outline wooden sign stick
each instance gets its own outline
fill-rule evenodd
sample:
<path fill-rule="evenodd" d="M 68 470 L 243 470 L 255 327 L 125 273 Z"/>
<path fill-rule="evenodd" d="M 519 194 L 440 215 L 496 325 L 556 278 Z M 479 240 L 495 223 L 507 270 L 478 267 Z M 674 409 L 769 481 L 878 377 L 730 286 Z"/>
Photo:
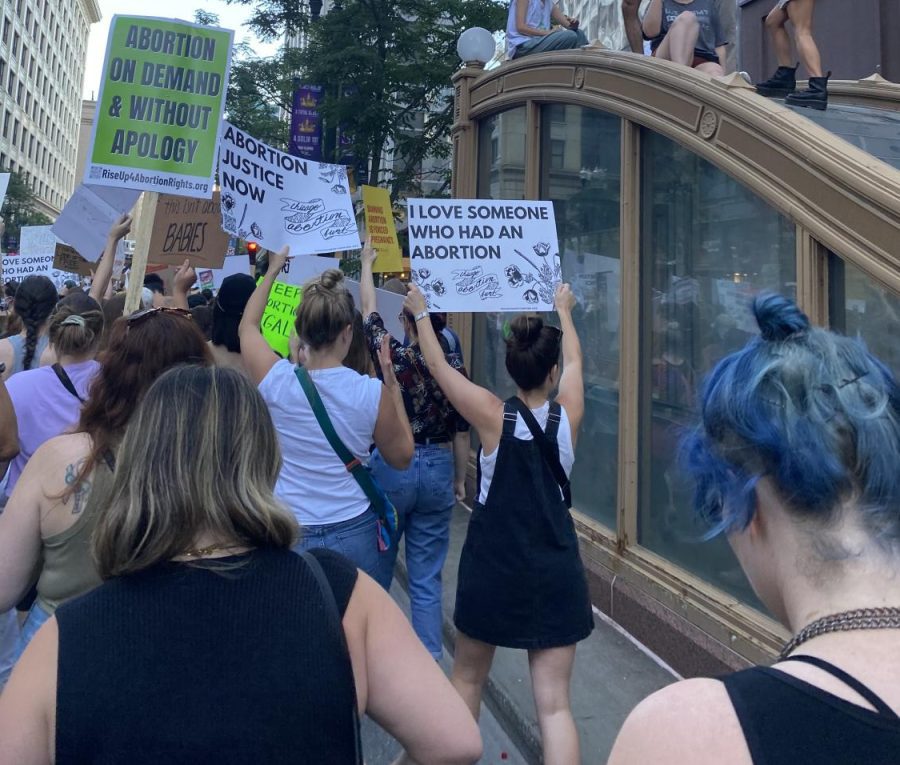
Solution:
<path fill-rule="evenodd" d="M 135 251 L 133 255 L 129 277 L 129 282 L 123 314 L 127 316 L 139 309 L 141 305 L 141 298 L 150 245 L 151 235 L 153 228 L 159 196 L 159 192 L 145 192 L 140 205 L 140 217 L 135 237 L 136 241 Z"/>

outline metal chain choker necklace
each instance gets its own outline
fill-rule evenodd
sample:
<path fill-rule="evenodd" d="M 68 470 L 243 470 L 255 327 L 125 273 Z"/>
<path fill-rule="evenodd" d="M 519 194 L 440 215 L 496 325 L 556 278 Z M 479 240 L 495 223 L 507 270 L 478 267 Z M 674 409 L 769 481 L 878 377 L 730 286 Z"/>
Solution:
<path fill-rule="evenodd" d="M 777 661 L 783 660 L 802 644 L 811 639 L 827 633 L 847 631 L 879 629 L 900 629 L 900 607 L 882 607 L 857 609 L 823 617 L 806 626 L 787 643 L 779 654 Z"/>

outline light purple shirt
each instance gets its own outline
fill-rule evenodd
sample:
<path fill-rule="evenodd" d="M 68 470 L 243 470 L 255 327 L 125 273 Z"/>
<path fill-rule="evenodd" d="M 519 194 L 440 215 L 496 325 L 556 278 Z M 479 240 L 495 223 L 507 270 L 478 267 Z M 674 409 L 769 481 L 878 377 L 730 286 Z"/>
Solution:
<path fill-rule="evenodd" d="M 20 452 L 10 463 L 6 495 L 10 496 L 27 462 L 38 448 L 46 441 L 71 429 L 79 420 L 82 402 L 68 392 L 50 365 L 15 373 L 5 382 L 17 417 Z M 82 399 L 87 399 L 88 389 L 100 365 L 94 359 L 63 367 Z"/>

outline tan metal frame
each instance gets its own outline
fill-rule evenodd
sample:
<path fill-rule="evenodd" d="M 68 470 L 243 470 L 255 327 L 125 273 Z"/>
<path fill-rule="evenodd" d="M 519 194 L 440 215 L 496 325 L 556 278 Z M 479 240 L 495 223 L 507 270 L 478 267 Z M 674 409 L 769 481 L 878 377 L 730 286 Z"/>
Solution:
<path fill-rule="evenodd" d="M 900 294 L 900 173 L 776 103 L 759 97 L 735 75 L 715 80 L 674 64 L 611 51 L 570 51 L 525 58 L 488 73 L 468 66 L 456 74 L 456 120 L 453 128 L 455 197 L 475 197 L 477 185 L 477 123 L 491 114 L 522 106 L 526 107 L 526 198 L 538 198 L 540 165 L 540 106 L 549 103 L 568 103 L 596 109 L 621 117 L 621 335 L 617 529 L 611 530 L 576 511 L 576 522 L 587 566 L 621 578 L 717 640 L 740 661 L 766 662 L 786 635 L 780 625 L 727 594 L 639 545 L 637 535 L 638 495 L 641 464 L 639 423 L 650 421 L 641 415 L 642 347 L 640 229 L 640 127 L 647 127 L 685 146 L 742 183 L 797 225 L 798 301 L 816 323 L 828 324 L 828 265 L 825 248 L 832 250 L 893 291 Z M 835 96 L 845 102 L 900 110 L 900 86 L 876 78 L 858 83 L 835 83 Z"/>

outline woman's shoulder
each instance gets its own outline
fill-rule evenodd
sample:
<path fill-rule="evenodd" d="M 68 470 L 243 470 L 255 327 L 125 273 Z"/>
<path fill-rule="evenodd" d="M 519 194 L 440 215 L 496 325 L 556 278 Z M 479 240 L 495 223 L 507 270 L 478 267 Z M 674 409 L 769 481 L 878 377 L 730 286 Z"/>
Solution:
<path fill-rule="evenodd" d="M 727 762 L 736 765 L 752 762 L 740 724 L 723 683 L 714 679 L 696 678 L 677 682 L 658 691 L 637 705 L 627 718 L 618 736 L 609 760 L 609 765 L 627 765 L 641 763 L 692 763 L 699 765 Z"/>
<path fill-rule="evenodd" d="M 87 458 L 91 452 L 92 442 L 90 436 L 85 433 L 67 433 L 48 439 L 36 450 L 29 463 L 43 464 L 48 466 L 66 460 L 75 461 Z"/>

